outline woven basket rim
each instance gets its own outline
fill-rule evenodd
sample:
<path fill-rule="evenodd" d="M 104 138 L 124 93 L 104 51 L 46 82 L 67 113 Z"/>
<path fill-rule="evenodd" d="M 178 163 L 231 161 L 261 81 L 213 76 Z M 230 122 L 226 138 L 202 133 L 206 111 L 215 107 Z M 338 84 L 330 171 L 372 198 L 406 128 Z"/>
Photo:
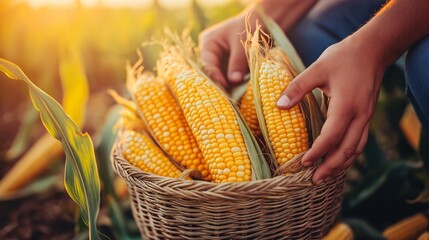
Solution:
<path fill-rule="evenodd" d="M 241 191 L 244 189 L 249 189 L 261 187 L 267 188 L 268 186 L 275 187 L 286 187 L 290 189 L 314 186 L 311 180 L 316 166 L 309 167 L 295 173 L 290 173 L 286 175 L 282 175 L 267 179 L 244 182 L 237 182 L 217 183 L 195 180 L 188 180 L 161 176 L 145 172 L 126 161 L 123 155 L 120 147 L 120 143 L 116 143 L 111 152 L 111 159 L 114 170 L 124 179 L 137 185 L 146 184 L 143 182 L 153 182 L 157 184 L 167 185 L 172 188 L 177 184 L 179 188 L 191 190 L 202 189 L 205 191 L 210 191 L 214 192 L 221 191 Z"/>
<path fill-rule="evenodd" d="M 291 174 L 278 176 L 268 179 L 254 181 L 234 183 L 217 183 L 164 177 L 145 172 L 127 162 L 121 152 L 120 144 L 116 144 L 112 149 L 111 158 L 113 168 L 127 183 L 133 214 L 143 238 L 152 239 L 202 239 L 212 235 L 214 239 L 287 239 L 291 238 L 320 239 L 327 233 L 333 223 L 341 207 L 341 195 L 343 190 L 345 177 L 344 170 L 337 178 L 319 185 L 313 185 L 311 179 L 317 165 Z"/>

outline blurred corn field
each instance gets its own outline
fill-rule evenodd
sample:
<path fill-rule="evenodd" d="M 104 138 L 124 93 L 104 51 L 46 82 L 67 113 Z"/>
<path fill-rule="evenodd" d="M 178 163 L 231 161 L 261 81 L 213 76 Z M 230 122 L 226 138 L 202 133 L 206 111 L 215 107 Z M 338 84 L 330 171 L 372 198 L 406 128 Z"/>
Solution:
<path fill-rule="evenodd" d="M 101 0 L 99 5 L 90 8 L 83 5 L 77 0 L 72 7 L 54 7 L 44 6 L 34 9 L 21 1 L 5 0 L 0 2 L 0 56 L 17 64 L 33 79 L 36 84 L 56 99 L 61 99 L 61 86 L 59 68 L 62 58 L 66 57 L 66 51 L 71 48 L 78 53 L 84 67 L 91 94 L 89 107 L 96 106 L 97 111 L 87 111 L 96 115 L 86 117 L 92 120 L 87 122 L 89 129 L 100 124 L 104 119 L 106 108 L 114 102 L 105 93 L 107 88 L 122 89 L 125 77 L 125 61 L 135 62 L 137 57 L 136 52 L 142 43 L 161 36 L 165 27 L 180 31 L 189 27 L 195 39 L 199 32 L 207 26 L 233 15 L 242 9 L 242 4 L 238 1 L 231 1 L 225 5 L 212 7 L 203 10 L 201 6 L 195 1 L 183 8 L 166 8 L 155 0 L 151 6 L 137 9 L 127 8 L 113 8 L 104 6 Z M 11 130 L 16 128 L 17 120 L 23 119 L 28 100 L 25 89 L 13 82 L 2 80 L 6 77 L 1 76 L 0 102 L 1 124 L 1 129 L 7 131 L 8 139 L 3 138 L 0 145 L 1 149 L 7 149 L 14 134 Z M 154 47 L 143 48 L 143 55 L 146 68 L 150 69 L 154 68 L 157 53 L 160 48 Z"/>
<path fill-rule="evenodd" d="M 155 0 L 150 6 L 139 8 L 114 8 L 105 6 L 101 0 L 98 5 L 87 7 L 77 0 L 71 7 L 49 7 L 32 8 L 25 1 L 13 0 L 0 0 L 0 57 L 18 64 L 34 83 L 56 99 L 63 100 L 63 105 L 79 106 L 77 115 L 70 114 L 76 122 L 81 122 L 81 128 L 96 139 L 96 151 L 102 184 L 101 231 L 108 235 L 123 239 L 139 238 L 130 213 L 123 184 L 114 180 L 108 165 L 110 148 L 114 139 L 111 130 L 118 112 L 112 97 L 107 94 L 108 89 L 113 89 L 120 93 L 124 92 L 126 75 L 125 65 L 127 61 L 136 62 L 138 57 L 136 50 L 141 49 L 146 69 L 151 69 L 155 67 L 160 49 L 155 46 L 141 48 L 142 42 L 162 37 L 165 26 L 178 32 L 189 29 L 194 40 L 203 29 L 234 15 L 243 9 L 244 1 L 232 0 L 209 6 L 201 5 L 198 0 L 190 1 L 185 7 L 175 8 L 168 7 Z M 429 158 L 429 142 L 423 133 L 404 93 L 405 83 L 402 62 L 398 62 L 387 70 L 374 117 L 367 146 L 348 174 L 347 187 L 344 197 L 342 213 L 339 220 L 350 226 L 356 239 L 383 239 L 383 230 L 404 218 L 420 213 L 427 214 L 428 207 L 424 189 L 428 182 Z M 45 132 L 36 112 L 31 106 L 26 87 L 0 74 L 0 179 L 4 176 Z M 52 222 L 71 224 L 67 230 L 77 237 L 83 230 L 82 223 L 76 220 L 74 205 L 67 201 L 61 185 L 62 163 L 64 157 L 58 154 L 57 161 L 53 161 L 37 176 L 32 179 L 33 186 L 7 200 L 0 201 L 0 211 L 4 220 L 0 220 L 0 239 L 37 239 L 33 230 L 29 236 L 25 233 L 13 234 L 16 229 L 10 222 L 21 225 L 23 216 L 35 211 L 32 207 L 26 207 L 30 199 L 47 204 L 57 204 L 59 213 L 64 218 L 51 218 Z M 76 93 L 68 91 L 74 83 L 73 78 L 83 80 L 88 85 Z M 61 236 L 39 230 L 42 238 L 70 239 L 70 235 Z M 47 196 L 46 192 L 52 188 L 61 190 Z M 22 212 L 15 213 L 9 209 L 22 207 Z M 30 224 L 29 228 L 40 228 Z"/>

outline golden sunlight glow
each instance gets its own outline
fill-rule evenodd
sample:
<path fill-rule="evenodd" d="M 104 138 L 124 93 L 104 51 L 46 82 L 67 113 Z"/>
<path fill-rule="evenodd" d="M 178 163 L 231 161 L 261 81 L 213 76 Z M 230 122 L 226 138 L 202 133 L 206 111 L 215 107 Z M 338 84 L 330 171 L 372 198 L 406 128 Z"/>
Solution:
<path fill-rule="evenodd" d="M 143 7 L 150 6 L 153 2 L 153 0 L 79 0 L 83 5 L 90 7 L 100 5 L 111 7 Z M 34 7 L 51 6 L 70 6 L 76 3 L 76 0 L 60 0 L 62 1 L 54 0 L 26 0 L 30 6 Z M 166 7 L 184 7 L 190 4 L 191 0 L 159 0 L 160 4 Z M 205 6 L 216 5 L 222 5 L 232 0 L 219 0 L 215 1 L 211 0 L 200 0 L 197 2 Z"/>

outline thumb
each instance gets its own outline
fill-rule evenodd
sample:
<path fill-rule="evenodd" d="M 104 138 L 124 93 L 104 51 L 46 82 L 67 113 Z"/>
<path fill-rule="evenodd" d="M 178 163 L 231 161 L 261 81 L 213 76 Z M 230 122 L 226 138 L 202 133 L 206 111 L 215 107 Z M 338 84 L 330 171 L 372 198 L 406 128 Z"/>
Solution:
<path fill-rule="evenodd" d="M 228 78 L 230 82 L 235 83 L 240 83 L 244 80 L 244 76 L 248 69 L 246 58 L 243 46 L 241 44 L 238 38 L 237 37 L 237 41 L 232 44 L 229 58 L 228 63 Z"/>
<path fill-rule="evenodd" d="M 321 86 L 322 81 L 319 74 L 317 74 L 314 67 L 310 66 L 307 70 L 304 71 L 294 79 L 290 83 L 283 92 L 277 102 L 277 107 L 281 109 L 288 109 L 294 106 L 301 101 L 304 96 L 315 88 Z"/>

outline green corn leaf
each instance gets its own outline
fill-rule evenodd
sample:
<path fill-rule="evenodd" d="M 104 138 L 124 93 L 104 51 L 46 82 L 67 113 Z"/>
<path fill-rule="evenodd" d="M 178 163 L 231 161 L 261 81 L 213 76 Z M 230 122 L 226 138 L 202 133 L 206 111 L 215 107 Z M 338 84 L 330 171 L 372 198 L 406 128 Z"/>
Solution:
<path fill-rule="evenodd" d="M 17 65 L 4 59 L 0 58 L 0 71 L 4 72 L 9 78 L 23 81 L 27 84 L 34 107 L 40 112 L 40 116 L 43 123 L 50 135 L 61 141 L 64 150 L 66 154 L 65 179 L 65 188 L 72 199 L 79 205 L 82 217 L 89 228 L 89 239 L 101 239 L 96 228 L 96 219 L 99 211 L 100 197 L 100 185 L 94 151 L 91 139 L 89 135 L 82 132 L 64 111 L 60 104 L 47 94 L 32 83 Z"/>
<path fill-rule="evenodd" d="M 123 107 L 118 105 L 116 105 L 111 108 L 106 116 L 106 120 L 98 137 L 98 144 L 96 140 L 96 154 L 98 162 L 99 172 L 104 191 L 109 215 L 112 222 L 112 227 L 117 239 L 126 240 L 133 239 L 127 228 L 126 217 L 124 214 L 123 209 L 114 188 L 114 174 L 110 159 L 111 150 L 117 138 L 117 133 L 113 129 L 118 120 Z"/>
<path fill-rule="evenodd" d="M 401 161 L 390 161 L 377 171 L 370 175 L 365 176 L 364 180 L 361 180 L 360 185 L 356 187 L 346 195 L 344 206 L 345 209 L 355 209 L 360 206 L 366 203 L 373 201 L 379 201 L 378 197 L 379 197 L 380 192 L 384 191 L 390 194 L 388 197 L 385 195 L 383 196 L 390 200 L 398 198 L 402 185 L 397 183 L 405 183 L 407 176 L 411 170 L 411 166 L 405 162 Z"/>
<path fill-rule="evenodd" d="M 252 180 L 259 180 L 272 178 L 271 171 L 269 166 L 264 157 L 262 150 L 261 150 L 255 137 L 246 123 L 237 106 L 233 103 L 231 103 L 234 109 L 241 131 L 242 131 L 244 140 L 247 147 L 249 157 L 251 161 L 252 169 Z"/>

